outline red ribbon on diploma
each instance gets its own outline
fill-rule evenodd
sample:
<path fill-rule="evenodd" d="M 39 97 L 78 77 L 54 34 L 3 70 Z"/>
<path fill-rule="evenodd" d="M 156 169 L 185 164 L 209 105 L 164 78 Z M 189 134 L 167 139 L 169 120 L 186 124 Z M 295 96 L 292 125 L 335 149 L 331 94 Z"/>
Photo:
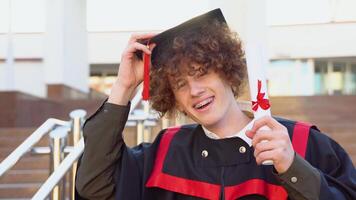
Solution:
<path fill-rule="evenodd" d="M 268 99 L 264 99 L 265 93 L 261 93 L 261 87 L 262 85 L 261 80 L 258 80 L 258 91 L 257 98 L 256 96 L 257 101 L 252 101 L 252 109 L 253 111 L 257 111 L 258 107 L 260 107 L 264 110 L 266 110 L 270 108 L 270 104 Z"/>

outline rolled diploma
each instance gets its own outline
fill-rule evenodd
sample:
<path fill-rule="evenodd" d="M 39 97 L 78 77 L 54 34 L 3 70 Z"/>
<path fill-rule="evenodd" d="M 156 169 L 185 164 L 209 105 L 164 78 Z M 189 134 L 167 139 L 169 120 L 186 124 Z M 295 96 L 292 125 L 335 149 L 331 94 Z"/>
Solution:
<path fill-rule="evenodd" d="M 268 64 L 264 62 L 264 57 L 262 45 L 254 43 L 248 43 L 245 49 L 246 60 L 248 75 L 249 85 L 250 91 L 251 101 L 257 101 L 256 97 L 258 93 L 258 80 L 262 81 L 261 82 L 261 93 L 265 93 L 264 98 L 268 99 L 267 89 L 267 85 L 264 68 Z M 254 120 L 258 119 L 264 116 L 271 116 L 270 108 L 265 110 L 260 107 L 255 111 L 253 111 L 254 116 Z M 262 162 L 265 165 L 273 165 L 273 160 L 266 160 Z M 264 126 L 259 129 L 262 130 L 270 130 L 270 127 Z M 265 140 L 261 142 L 266 142 Z"/>

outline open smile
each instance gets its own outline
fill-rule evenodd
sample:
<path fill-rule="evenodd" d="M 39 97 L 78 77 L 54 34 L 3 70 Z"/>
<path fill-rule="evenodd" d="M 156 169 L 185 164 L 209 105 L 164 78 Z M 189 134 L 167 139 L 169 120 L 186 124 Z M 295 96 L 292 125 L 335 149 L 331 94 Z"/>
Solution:
<path fill-rule="evenodd" d="M 200 112 L 208 110 L 211 106 L 214 101 L 214 96 L 207 98 L 193 105 L 193 107 L 196 111 Z"/>

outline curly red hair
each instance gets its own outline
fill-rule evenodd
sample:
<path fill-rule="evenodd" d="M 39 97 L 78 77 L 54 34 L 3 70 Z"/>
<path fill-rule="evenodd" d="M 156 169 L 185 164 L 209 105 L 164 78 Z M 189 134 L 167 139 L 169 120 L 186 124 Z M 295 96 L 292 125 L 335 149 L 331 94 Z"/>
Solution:
<path fill-rule="evenodd" d="M 176 112 L 176 103 L 172 87 L 170 84 L 170 78 L 182 76 L 184 67 L 187 74 L 192 76 L 197 74 L 204 74 L 211 70 L 213 70 L 218 73 L 220 77 L 224 79 L 232 85 L 232 90 L 236 98 L 239 95 L 246 76 L 246 64 L 241 42 L 236 33 L 232 32 L 225 23 L 221 23 L 217 22 L 192 30 L 181 33 L 172 40 L 170 49 L 165 49 L 152 64 L 153 66 L 150 72 L 150 80 L 151 78 L 150 88 L 151 104 L 152 108 L 159 112 L 161 116 L 168 114 L 171 116 Z"/>

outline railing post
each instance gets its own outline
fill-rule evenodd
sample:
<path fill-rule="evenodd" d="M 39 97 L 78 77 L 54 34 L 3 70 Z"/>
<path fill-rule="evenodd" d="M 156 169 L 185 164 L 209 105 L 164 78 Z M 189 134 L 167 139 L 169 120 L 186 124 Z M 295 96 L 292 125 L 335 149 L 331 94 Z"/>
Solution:
<path fill-rule="evenodd" d="M 144 121 L 142 120 L 138 120 L 137 123 L 137 144 L 139 144 L 143 142 L 144 136 Z"/>
<path fill-rule="evenodd" d="M 163 117 L 162 118 L 162 129 L 165 129 L 169 127 L 169 119 L 165 116 Z"/>
<path fill-rule="evenodd" d="M 64 158 L 64 154 L 63 150 L 66 145 L 66 138 L 68 134 L 69 129 L 70 128 L 66 127 L 59 126 L 50 132 L 51 144 L 50 143 L 51 153 L 51 175 L 53 171 L 57 169 L 60 164 L 61 160 L 65 159 Z M 60 196 L 60 186 L 59 188 L 60 183 L 54 187 L 54 188 L 52 192 L 52 200 L 57 200 L 61 199 Z M 66 188 L 62 186 L 62 192 L 64 193 Z"/>
<path fill-rule="evenodd" d="M 144 126 L 143 142 L 150 142 L 151 140 L 151 132 L 152 128 L 148 126 Z"/>
<path fill-rule="evenodd" d="M 73 136 L 73 147 L 75 147 L 78 143 L 82 135 L 82 128 L 84 121 L 84 119 L 86 115 L 86 111 L 81 109 L 80 109 L 72 111 L 70 114 L 69 113 L 72 123 L 72 128 L 71 128 Z M 71 199 L 74 199 L 75 193 L 75 179 L 77 167 L 77 162 L 74 162 L 72 167 L 72 171 L 70 177 L 70 193 Z"/>
<path fill-rule="evenodd" d="M 151 138 L 151 129 L 150 127 L 145 125 L 145 123 L 143 123 L 143 142 L 150 142 Z M 144 113 L 148 116 L 150 112 L 150 107 L 148 101 L 144 101 L 143 103 L 144 107 Z"/>

